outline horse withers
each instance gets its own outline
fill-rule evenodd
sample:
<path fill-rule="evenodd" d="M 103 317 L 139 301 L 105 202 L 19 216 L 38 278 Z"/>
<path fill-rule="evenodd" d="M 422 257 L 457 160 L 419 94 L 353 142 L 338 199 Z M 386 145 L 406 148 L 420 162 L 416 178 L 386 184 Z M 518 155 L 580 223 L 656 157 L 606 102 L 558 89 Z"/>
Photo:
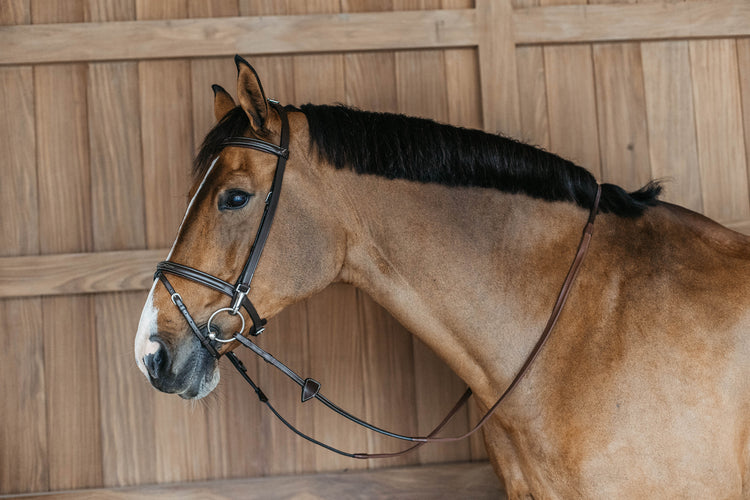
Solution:
<path fill-rule="evenodd" d="M 483 430 L 488 453 L 511 498 L 750 497 L 750 238 L 731 231 L 694 212 L 656 200 L 661 187 L 653 183 L 631 194 L 612 184 L 600 185 L 588 171 L 552 154 L 503 137 L 399 115 L 366 112 L 341 106 L 282 107 L 268 102 L 255 70 L 238 57 L 238 104 L 216 85 L 214 107 L 218 124 L 209 132 L 195 161 L 192 197 L 165 266 L 160 267 L 144 308 L 135 341 L 137 365 L 156 388 L 189 399 L 205 397 L 219 382 L 218 358 L 241 344 L 230 334 L 246 324 L 250 335 L 262 327 L 263 319 L 340 281 L 362 288 L 440 356 L 471 388 L 483 408 L 490 408 L 517 375 L 537 343 L 581 243 L 581 234 L 601 188 L 594 235 L 549 340 L 516 388 L 489 419 Z M 205 276 L 190 276 L 185 269 L 200 270 Z"/>

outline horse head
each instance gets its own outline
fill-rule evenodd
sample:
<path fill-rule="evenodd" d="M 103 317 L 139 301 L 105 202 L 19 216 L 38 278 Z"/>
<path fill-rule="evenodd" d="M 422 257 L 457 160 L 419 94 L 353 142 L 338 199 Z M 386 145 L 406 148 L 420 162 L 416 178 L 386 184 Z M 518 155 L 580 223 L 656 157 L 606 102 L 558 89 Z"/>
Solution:
<path fill-rule="evenodd" d="M 283 192 L 277 214 L 272 213 L 273 227 L 264 250 L 260 244 L 263 255 L 251 273 L 252 287 L 237 301 L 248 305 L 247 310 L 232 307 L 233 298 L 180 274 L 170 274 L 168 280 L 155 279 L 142 313 L 135 341 L 135 357 L 139 367 L 156 389 L 189 399 L 205 397 L 219 382 L 218 356 L 232 350 L 238 343 L 228 340 L 247 323 L 257 334 L 259 319 L 273 316 L 286 306 L 320 291 L 335 280 L 342 266 L 345 238 L 325 204 L 327 187 L 311 156 L 305 118 L 299 113 L 291 113 L 266 98 L 257 73 L 244 59 L 236 57 L 239 106 L 223 88 L 214 85 L 214 111 L 218 124 L 206 137 L 195 163 L 195 182 L 190 193 L 190 201 L 167 261 L 199 270 L 234 287 L 246 266 L 250 249 L 257 246 L 261 221 L 266 218 L 273 185 L 281 155 L 285 164 Z M 283 126 L 288 126 L 289 144 L 283 154 L 279 152 Z M 194 322 L 194 327 L 177 306 L 182 303 Z M 253 147 L 238 144 L 245 137 Z M 161 268 L 158 277 L 169 273 Z M 226 143 L 232 137 L 236 143 Z"/>

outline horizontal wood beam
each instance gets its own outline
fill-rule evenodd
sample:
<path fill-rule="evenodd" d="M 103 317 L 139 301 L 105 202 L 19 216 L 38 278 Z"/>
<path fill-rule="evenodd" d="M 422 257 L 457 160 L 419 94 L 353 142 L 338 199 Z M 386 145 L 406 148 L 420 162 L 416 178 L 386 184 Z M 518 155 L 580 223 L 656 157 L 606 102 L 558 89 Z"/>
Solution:
<path fill-rule="evenodd" d="M 704 38 L 750 36 L 750 0 L 723 0 L 718 1 L 682 2 L 665 2 L 630 4 L 602 4 L 535 7 L 515 10 L 514 15 L 515 37 L 517 45 L 532 44 L 579 43 Z"/>
<path fill-rule="evenodd" d="M 478 46 L 478 17 L 474 9 L 439 10 L 313 15 L 245 17 L 113 22 L 0 26 L 0 65 L 113 60 L 141 60 L 157 58 L 206 57 L 240 54 L 290 54 Z M 743 0 L 703 1 L 696 2 L 549 6 L 514 10 L 513 19 L 516 45 L 566 43 L 578 43 L 750 36 L 750 2 Z"/>
<path fill-rule="evenodd" d="M 0 258 L 0 298 L 126 291 L 149 289 L 156 264 L 168 254 L 168 249 L 140 250 L 32 256 L 10 257 Z"/>
<path fill-rule="evenodd" d="M 475 10 L 471 9 L 339 14 L 250 17 L 227 17 L 196 19 L 0 26 L 0 65 L 88 61 L 217 56 L 238 54 L 279 54 L 460 47 L 477 45 Z"/>

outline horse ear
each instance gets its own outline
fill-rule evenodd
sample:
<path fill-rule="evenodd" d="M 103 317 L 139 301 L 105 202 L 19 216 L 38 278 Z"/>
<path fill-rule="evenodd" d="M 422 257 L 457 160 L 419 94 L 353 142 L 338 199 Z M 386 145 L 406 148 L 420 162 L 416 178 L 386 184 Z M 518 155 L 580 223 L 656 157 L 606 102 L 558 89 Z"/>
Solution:
<path fill-rule="evenodd" d="M 218 85 L 215 84 L 211 86 L 214 93 L 214 114 L 218 123 L 227 113 L 236 107 L 236 105 L 230 94 L 225 89 Z"/>
<path fill-rule="evenodd" d="M 238 72 L 238 99 L 240 105 L 248 116 L 250 120 L 251 126 L 254 130 L 259 131 L 264 127 L 265 122 L 268 112 L 268 105 L 260 80 L 254 68 L 244 59 L 236 54 L 235 59 Z"/>

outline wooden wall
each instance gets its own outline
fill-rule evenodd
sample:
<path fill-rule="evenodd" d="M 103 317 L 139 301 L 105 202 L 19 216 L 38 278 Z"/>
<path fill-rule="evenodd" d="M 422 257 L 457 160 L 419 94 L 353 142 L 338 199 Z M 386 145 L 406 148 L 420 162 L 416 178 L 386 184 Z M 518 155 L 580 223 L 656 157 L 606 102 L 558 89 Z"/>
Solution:
<path fill-rule="evenodd" d="M 4 0 L 0 12 L 0 307 L 0 494 L 478 459 L 485 458 L 480 441 L 425 447 L 412 457 L 382 462 L 354 462 L 311 447 L 271 420 L 233 372 L 225 370 L 217 394 L 193 404 L 154 391 L 135 367 L 132 351 L 134 333 L 154 264 L 165 256 L 185 208 L 191 158 L 212 121 L 212 82 L 235 89 L 234 52 L 242 53 L 258 69 L 268 94 L 287 103 L 342 102 L 367 109 L 408 113 L 516 136 L 578 161 L 602 179 L 635 189 L 652 177 L 668 179 L 666 197 L 749 233 L 748 160 L 750 149 L 750 5 L 744 0 L 647 1 L 497 0 L 317 0 L 313 2 L 257 0 Z M 300 372 L 321 379 L 325 393 L 367 420 L 408 433 L 427 431 L 462 392 L 463 384 L 366 295 L 349 287 L 335 286 L 273 319 L 261 344 Z M 319 438 L 356 451 L 390 450 L 400 446 L 353 429 L 315 405 L 297 406 L 298 392 L 263 364 L 247 363 L 283 413 Z M 478 417 L 473 410 L 459 414 L 452 430 L 464 429 Z"/>

